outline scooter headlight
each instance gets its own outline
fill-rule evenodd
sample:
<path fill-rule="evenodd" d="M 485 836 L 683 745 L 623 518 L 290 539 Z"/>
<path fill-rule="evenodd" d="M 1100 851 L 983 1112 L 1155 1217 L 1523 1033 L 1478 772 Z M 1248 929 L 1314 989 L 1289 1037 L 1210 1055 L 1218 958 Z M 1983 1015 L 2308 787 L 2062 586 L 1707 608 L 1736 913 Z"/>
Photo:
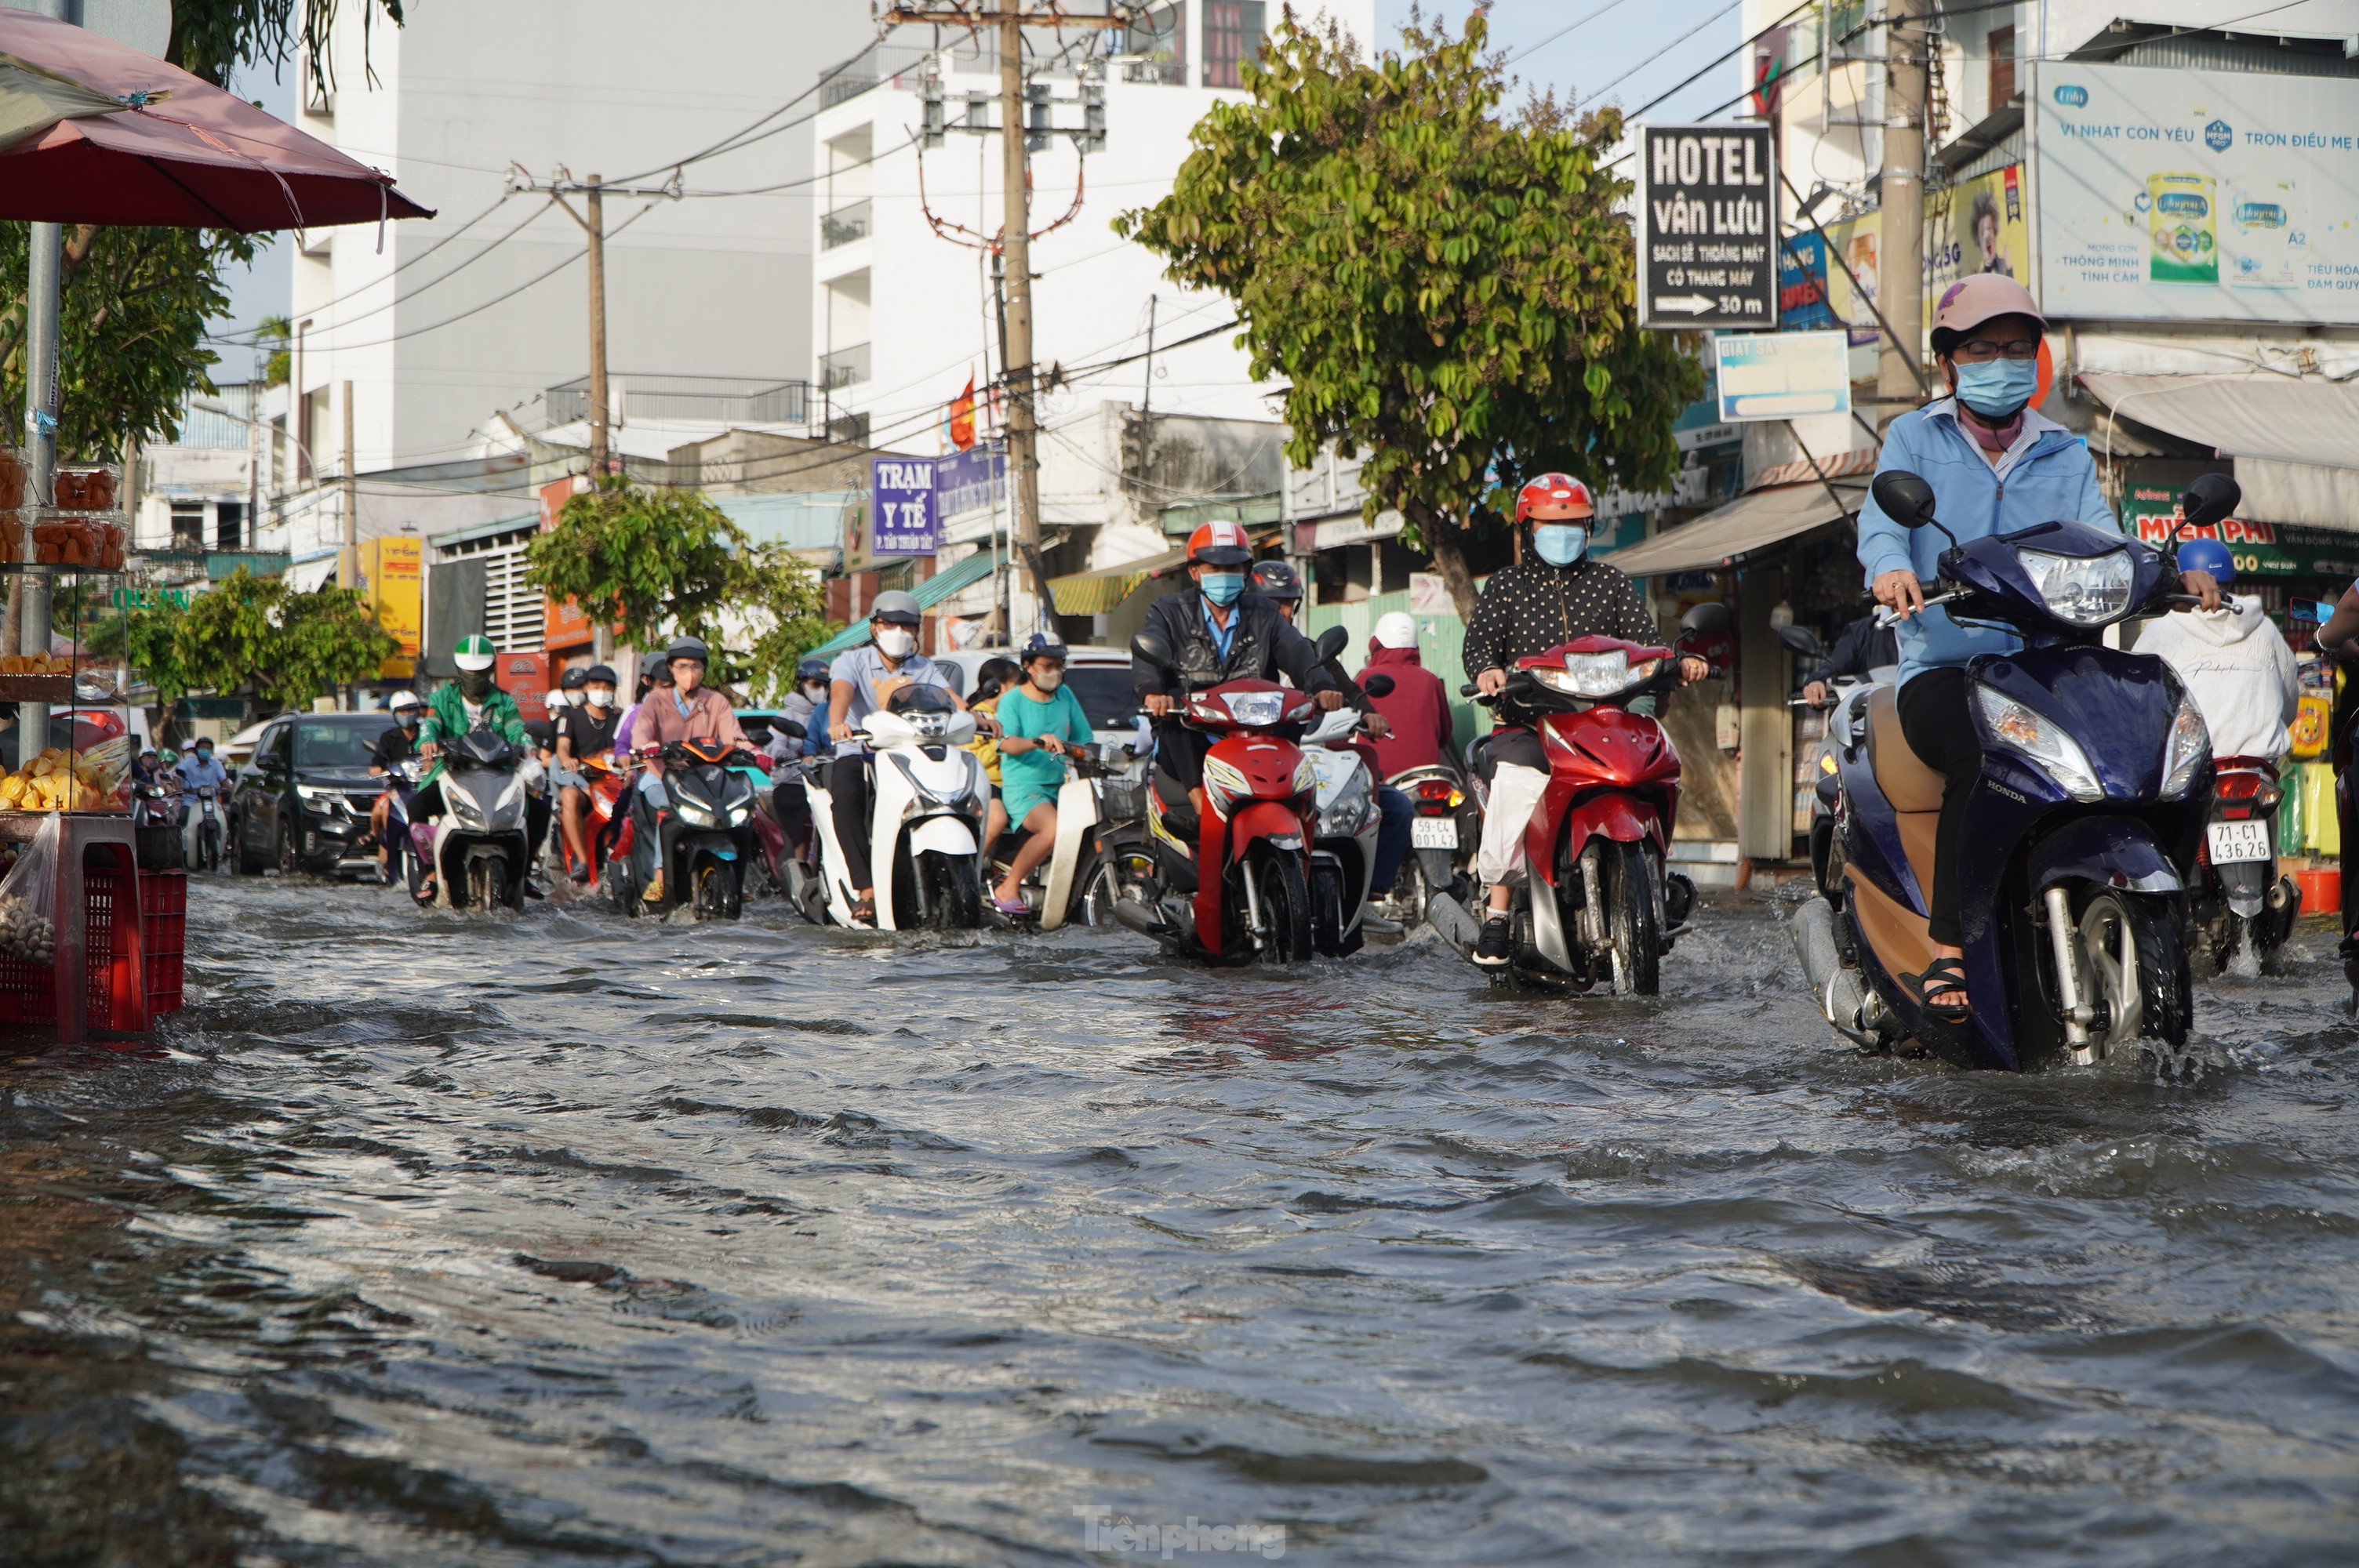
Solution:
<path fill-rule="evenodd" d="M 2183 695 L 2175 714 L 2165 752 L 2161 798 L 2174 800 L 2185 796 L 2203 762 L 2212 753 L 2207 725 L 2191 696 Z"/>
<path fill-rule="evenodd" d="M 2135 564 L 2125 547 L 2093 557 L 2069 556 L 2027 549 L 2017 550 L 2018 560 L 2041 594 L 2049 611 L 2063 620 L 2080 626 L 2100 625 L 2121 615 L 2127 609 L 2135 577 Z"/>
<path fill-rule="evenodd" d="M 729 822 L 731 827 L 742 826 L 749 816 L 751 806 L 741 805 L 732 809 L 729 815 Z"/>
<path fill-rule="evenodd" d="M 2105 792 L 2082 748 L 2063 730 L 2040 714 L 1988 686 L 1977 683 L 1974 687 L 1975 702 L 1987 741 L 2010 751 L 2032 764 L 2078 801 L 2093 802 L 2104 798 Z"/>
<path fill-rule="evenodd" d="M 1649 660 L 1632 666 L 1625 651 L 1617 649 L 1604 654 L 1567 655 L 1564 669 L 1536 668 L 1529 672 L 1539 684 L 1560 694 L 1588 699 L 1607 698 L 1651 677 L 1659 667 L 1659 660 Z"/>
<path fill-rule="evenodd" d="M 503 810 L 512 806 L 521 806 L 526 793 L 527 780 L 520 772 L 511 778 L 497 798 L 495 809 Z"/>
<path fill-rule="evenodd" d="M 1356 836 L 1365 826 L 1373 807 L 1373 797 L 1369 781 L 1364 771 L 1355 769 L 1351 777 L 1339 790 L 1332 801 L 1321 807 L 1320 815 L 1322 830 L 1344 837 Z"/>
<path fill-rule="evenodd" d="M 1250 800 L 1254 794 L 1252 784 L 1240 770 L 1222 760 L 1207 757 L 1203 768 L 1204 786 L 1212 803 L 1224 816 L 1231 814 L 1238 803 Z M 1296 777 L 1296 788 L 1301 790 L 1315 786 L 1315 773 L 1306 781 L 1304 770 L 1310 766 L 1306 759 Z"/>
<path fill-rule="evenodd" d="M 452 814 L 463 827 L 483 830 L 487 825 L 486 816 L 474 797 L 463 790 L 453 787 L 445 791 L 445 796 Z"/>
<path fill-rule="evenodd" d="M 711 811 L 701 804 L 686 798 L 674 798 L 674 808 L 683 821 L 699 827 L 711 828 L 716 825 L 714 816 Z"/>

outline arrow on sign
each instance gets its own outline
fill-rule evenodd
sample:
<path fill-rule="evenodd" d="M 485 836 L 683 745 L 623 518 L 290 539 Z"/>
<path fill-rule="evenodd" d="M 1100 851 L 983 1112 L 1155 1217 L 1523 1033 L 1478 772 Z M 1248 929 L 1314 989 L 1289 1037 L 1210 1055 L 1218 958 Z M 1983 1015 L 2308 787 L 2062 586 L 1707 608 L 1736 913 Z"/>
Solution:
<path fill-rule="evenodd" d="M 1716 308 L 1716 300 L 1699 295 L 1682 297 L 1656 297 L 1650 303 L 1656 312 L 1673 311 L 1700 315 Z"/>

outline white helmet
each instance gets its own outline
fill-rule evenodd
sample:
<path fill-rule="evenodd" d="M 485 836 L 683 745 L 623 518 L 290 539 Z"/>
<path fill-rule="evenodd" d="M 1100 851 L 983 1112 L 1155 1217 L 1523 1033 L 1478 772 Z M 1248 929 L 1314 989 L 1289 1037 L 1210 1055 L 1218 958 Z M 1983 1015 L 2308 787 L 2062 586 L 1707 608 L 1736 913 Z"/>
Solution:
<path fill-rule="evenodd" d="M 1413 617 L 1403 611 L 1392 611 L 1380 616 L 1374 624 L 1373 634 L 1375 640 L 1380 646 L 1390 649 L 1411 648 L 1417 644 L 1417 625 Z"/>
<path fill-rule="evenodd" d="M 397 713 L 411 708 L 424 706 L 423 701 L 414 691 L 404 689 L 393 694 L 388 702 L 388 709 Z"/>

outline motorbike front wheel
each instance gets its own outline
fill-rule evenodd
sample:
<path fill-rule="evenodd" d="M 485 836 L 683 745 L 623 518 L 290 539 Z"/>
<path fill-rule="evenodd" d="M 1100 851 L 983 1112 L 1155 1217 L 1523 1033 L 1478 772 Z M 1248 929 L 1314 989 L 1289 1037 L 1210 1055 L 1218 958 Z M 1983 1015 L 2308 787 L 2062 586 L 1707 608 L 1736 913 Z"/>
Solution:
<path fill-rule="evenodd" d="M 1600 847 L 1599 863 L 1603 889 L 1606 931 L 1615 993 L 1651 996 L 1659 993 L 1660 933 L 1659 900 L 1649 859 L 1642 844 L 1616 842 Z"/>
<path fill-rule="evenodd" d="M 2116 1044 L 2139 1034 L 2155 1038 L 2174 1048 L 2183 1047 L 2192 1021 L 2191 971 L 2180 908 L 2168 897 L 2129 894 L 2105 890 L 2091 898 L 2082 913 L 2078 935 L 2094 996 L 2113 1022 L 2106 1038 Z"/>
<path fill-rule="evenodd" d="M 978 857 L 929 851 L 919 856 L 919 874 L 928 881 L 927 925 L 937 930 L 972 930 L 982 925 L 982 891 Z"/>
<path fill-rule="evenodd" d="M 1307 961 L 1314 952 L 1312 897 L 1299 861 L 1293 855 L 1268 853 L 1246 873 L 1256 877 L 1265 926 L 1264 938 L 1257 956 L 1264 964 L 1284 966 Z"/>
<path fill-rule="evenodd" d="M 693 874 L 693 909 L 699 921 L 710 919 L 734 920 L 740 913 L 740 896 L 736 879 L 730 865 L 708 859 L 700 863 Z"/>

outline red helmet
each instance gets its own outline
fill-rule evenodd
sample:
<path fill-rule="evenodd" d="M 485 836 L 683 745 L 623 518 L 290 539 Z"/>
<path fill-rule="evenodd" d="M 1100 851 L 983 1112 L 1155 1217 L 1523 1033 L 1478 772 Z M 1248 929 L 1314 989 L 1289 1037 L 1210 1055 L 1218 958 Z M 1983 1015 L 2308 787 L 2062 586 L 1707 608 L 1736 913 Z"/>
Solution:
<path fill-rule="evenodd" d="M 1190 536 L 1186 559 L 1188 565 L 1201 564 L 1223 567 L 1243 567 L 1252 560 L 1252 548 L 1244 526 L 1234 520 L 1220 519 L 1200 524 Z"/>
<path fill-rule="evenodd" d="M 1560 472 L 1549 472 L 1538 476 L 1526 483 L 1518 492 L 1515 516 L 1517 523 L 1525 521 L 1536 506 L 1581 504 L 1594 513 L 1595 502 L 1590 489 L 1583 481 Z"/>

